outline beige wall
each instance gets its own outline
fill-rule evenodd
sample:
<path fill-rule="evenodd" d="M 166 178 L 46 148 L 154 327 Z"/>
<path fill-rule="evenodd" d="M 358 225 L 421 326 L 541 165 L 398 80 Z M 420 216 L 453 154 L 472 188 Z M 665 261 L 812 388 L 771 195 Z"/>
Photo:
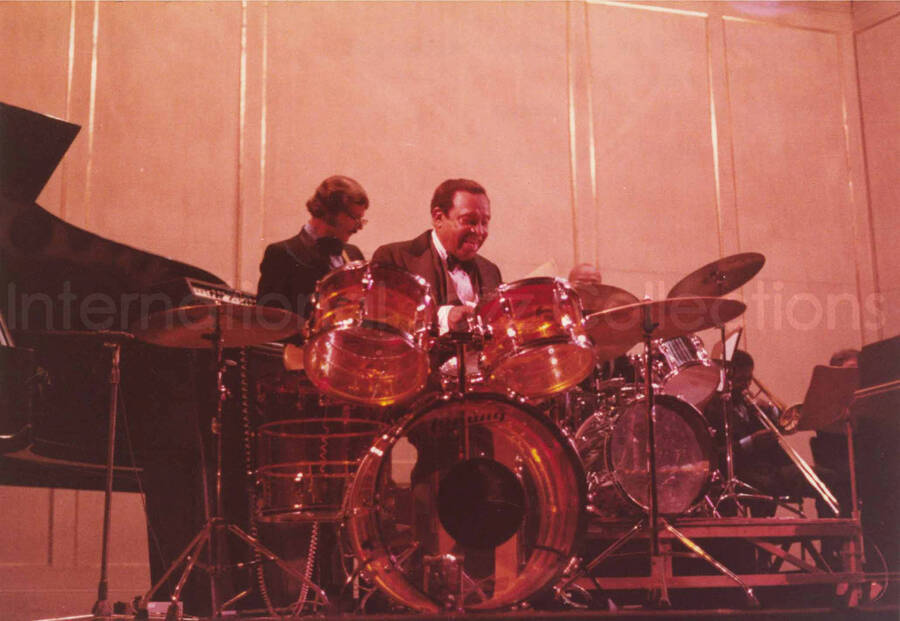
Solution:
<path fill-rule="evenodd" d="M 519 279 L 547 261 L 563 276 L 575 261 L 598 262 L 608 283 L 659 299 L 682 276 L 718 257 L 749 251 L 764 252 L 768 262 L 757 278 L 733 296 L 749 304 L 742 320 L 760 377 L 785 401 L 801 401 L 813 364 L 825 362 L 833 351 L 891 336 L 900 329 L 897 249 L 897 125 L 898 3 L 852 9 L 849 3 L 760 2 L 338 3 L 252 2 L 100 3 L 88 2 L 0 2 L 0 100 L 69 119 L 84 128 L 39 202 L 48 209 L 101 235 L 209 269 L 241 289 L 253 291 L 264 244 L 293 235 L 305 219 L 303 204 L 323 177 L 338 172 L 356 177 L 371 197 L 370 224 L 355 239 L 368 256 L 381 243 L 411 237 L 429 226 L 427 203 L 436 184 L 450 176 L 469 176 L 485 183 L 493 202 L 492 232 L 483 252 L 499 263 L 507 280 Z M 873 295 L 885 295 L 884 322 L 874 310 Z"/>
<path fill-rule="evenodd" d="M 859 99 L 863 123 L 868 195 L 867 202 L 872 232 L 872 250 L 876 285 L 884 295 L 884 307 L 889 310 L 885 324 L 879 336 L 889 337 L 900 333 L 900 315 L 895 311 L 900 305 L 900 222 L 900 185 L 897 174 L 900 151 L 900 108 L 897 104 L 897 94 L 900 89 L 900 13 L 897 3 L 870 3 L 860 7 L 855 24 L 856 57 L 859 77 Z"/>

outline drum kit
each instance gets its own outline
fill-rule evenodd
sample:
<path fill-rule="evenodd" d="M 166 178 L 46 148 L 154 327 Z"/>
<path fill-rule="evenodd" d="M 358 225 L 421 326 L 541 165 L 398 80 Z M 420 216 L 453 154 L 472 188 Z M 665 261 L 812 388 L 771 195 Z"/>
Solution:
<path fill-rule="evenodd" d="M 292 394 L 304 393 L 295 412 L 282 412 L 255 429 L 257 520 L 338 525 L 347 566 L 347 583 L 372 585 L 398 604 L 422 612 L 496 610 L 518 606 L 570 576 L 589 518 L 638 519 L 656 540 L 659 522 L 716 505 L 708 496 L 718 465 L 713 436 L 701 410 L 714 393 L 723 391 L 726 362 L 712 359 L 696 332 L 724 326 L 744 313 L 744 303 L 722 297 L 750 280 L 765 263 L 761 254 L 743 253 L 712 262 L 678 282 L 665 300 L 641 300 L 617 287 L 540 277 L 504 284 L 481 299 L 467 331 L 436 335 L 436 304 L 424 279 L 392 266 L 353 262 L 331 272 L 317 284 L 312 315 L 303 331 L 302 370 Z M 225 398 L 223 350 L 283 339 L 294 334 L 301 320 L 281 309 L 213 304 L 164 311 L 145 320 L 136 338 L 164 346 L 212 349 L 218 362 L 216 420 L 221 421 Z M 229 532 L 300 581 L 313 596 L 312 609 L 328 605 L 326 591 L 221 516 L 222 444 L 217 424 L 216 504 L 209 523 L 144 599 L 148 600 L 177 567 L 185 565 L 173 602 L 204 545 Z M 222 611 L 213 594 L 214 615 Z M 642 353 L 625 356 L 643 343 Z"/>

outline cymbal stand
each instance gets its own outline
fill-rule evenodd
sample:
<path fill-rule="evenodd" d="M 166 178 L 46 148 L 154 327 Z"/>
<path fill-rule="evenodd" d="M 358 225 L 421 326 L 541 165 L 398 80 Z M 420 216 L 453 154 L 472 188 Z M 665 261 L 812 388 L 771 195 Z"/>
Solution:
<path fill-rule="evenodd" d="M 649 474 L 648 515 L 637 522 L 626 532 L 582 568 L 580 572 L 587 575 L 620 547 L 643 531 L 649 530 L 651 571 L 651 577 L 659 582 L 650 589 L 651 604 L 661 608 L 671 607 L 666 580 L 666 557 L 672 551 L 662 552 L 659 539 L 660 526 L 682 543 L 687 549 L 705 561 L 743 590 L 749 604 L 757 609 L 760 605 L 752 590 L 742 579 L 713 557 L 695 542 L 679 531 L 666 519 L 659 515 L 658 506 L 658 489 L 655 434 L 656 415 L 655 410 L 655 397 L 652 380 L 652 363 L 651 348 L 652 334 L 659 325 L 651 320 L 649 308 L 644 307 L 643 312 L 643 338 L 645 357 L 644 379 L 647 409 L 648 470 Z M 553 589 L 557 594 L 561 593 L 577 579 L 578 575 L 572 575 Z"/>
<path fill-rule="evenodd" d="M 224 405 L 228 397 L 228 391 L 224 384 L 225 364 L 221 306 L 217 305 L 213 332 L 203 336 L 211 342 L 216 366 L 216 410 L 211 425 L 211 431 L 215 438 L 216 465 L 215 480 L 215 502 L 212 514 L 204 526 L 162 576 L 138 602 L 137 607 L 139 614 L 146 618 L 147 605 L 151 598 L 183 563 L 184 567 L 170 598 L 170 602 L 165 621 L 174 621 L 180 618 L 178 603 L 181 592 L 188 577 L 196 566 L 204 547 L 209 547 L 210 565 L 198 564 L 211 576 L 211 617 L 222 617 L 225 610 L 250 592 L 245 590 L 222 604 L 217 589 L 216 578 L 229 569 L 247 567 L 246 562 L 229 567 L 223 563 L 224 549 L 224 535 L 229 533 L 267 560 L 274 563 L 284 572 L 312 589 L 316 596 L 316 603 L 329 608 L 330 603 L 324 590 L 237 526 L 227 522 L 222 515 L 223 449 L 222 421 Z"/>
<path fill-rule="evenodd" d="M 733 411 L 732 390 L 732 369 L 727 359 L 725 331 L 724 323 L 719 325 L 722 347 L 720 377 L 720 384 L 721 390 L 719 394 L 722 412 L 726 461 L 726 479 L 723 483 L 722 490 L 713 507 L 713 512 L 716 517 L 720 517 L 719 508 L 725 500 L 731 500 L 734 504 L 738 515 L 746 516 L 748 511 L 746 506 L 740 500 L 758 500 L 780 505 L 792 511 L 797 511 L 774 497 L 763 493 L 753 486 L 737 478 L 734 469 L 734 448 L 732 424 Z"/>

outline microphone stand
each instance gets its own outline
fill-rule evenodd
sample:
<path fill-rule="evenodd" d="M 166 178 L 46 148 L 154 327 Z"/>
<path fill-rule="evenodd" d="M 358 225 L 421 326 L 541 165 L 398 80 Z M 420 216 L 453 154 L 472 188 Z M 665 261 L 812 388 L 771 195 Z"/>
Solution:
<path fill-rule="evenodd" d="M 104 335 L 105 339 L 102 345 L 110 351 L 110 368 L 108 377 L 109 391 L 107 452 L 106 475 L 104 495 L 104 508 L 100 575 L 97 599 L 92 608 L 92 614 L 96 617 L 110 616 L 113 612 L 113 608 L 108 598 L 108 574 L 111 516 L 111 503 L 113 490 L 118 391 L 120 382 L 120 366 L 121 342 L 133 338 L 129 333 L 110 333 Z"/>

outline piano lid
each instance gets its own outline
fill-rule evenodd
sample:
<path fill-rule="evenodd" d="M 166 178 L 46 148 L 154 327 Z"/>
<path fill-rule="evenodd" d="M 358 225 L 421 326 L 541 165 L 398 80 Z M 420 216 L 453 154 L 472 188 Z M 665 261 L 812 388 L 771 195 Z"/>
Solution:
<path fill-rule="evenodd" d="M 0 192 L 10 198 L 30 203 L 35 201 L 80 130 L 80 126 L 28 110 L 0 102 Z"/>
<path fill-rule="evenodd" d="M 41 329 L 48 330 L 124 329 L 140 306 L 128 303 L 128 296 L 146 289 L 158 282 L 186 276 L 220 284 L 222 280 L 202 269 L 112 241 L 74 226 L 51 214 L 34 202 L 79 130 L 79 126 L 0 102 L 0 289 L 0 309 L 12 331 Z M 110 308 L 106 316 L 115 318 L 110 326 L 83 321 L 77 310 L 82 301 L 96 300 L 100 295 Z"/>
<path fill-rule="evenodd" d="M 109 352 L 103 345 L 103 330 L 125 330 L 145 307 L 141 293 L 158 282 L 187 277 L 220 284 L 222 280 L 197 267 L 122 244 L 69 224 L 34 202 L 77 132 L 77 126 L 0 103 L 0 311 L 15 339 L 16 350 L 33 349 L 33 360 L 14 369 L 0 360 L 1 390 L 16 384 L 26 390 L 32 383 L 21 378 L 43 378 L 32 400 L 30 394 L 9 402 L 6 413 L 0 407 L 0 435 L 18 436 L 24 421 L 28 423 L 30 460 L 17 453 L 0 457 L 0 484 L 47 484 L 94 488 L 94 478 L 80 479 L 80 475 L 63 478 L 63 472 L 76 464 L 87 464 L 87 472 L 101 472 L 94 467 L 106 460 Z M 137 459 L 160 450 L 183 450 L 172 446 L 193 436 L 193 430 L 179 424 L 197 419 L 184 413 L 205 399 L 206 385 L 193 377 L 207 368 L 209 362 L 193 352 L 170 350 L 135 343 L 123 347 L 120 394 L 124 423 L 119 426 L 117 456 L 130 456 L 132 445 L 123 441 L 124 429 L 129 428 Z M 99 339 L 78 344 L 58 334 L 67 331 L 96 331 Z M 31 412 L 22 412 L 19 404 L 28 399 L 34 404 Z M 127 209 L 129 205 L 114 205 L 110 209 Z"/>

